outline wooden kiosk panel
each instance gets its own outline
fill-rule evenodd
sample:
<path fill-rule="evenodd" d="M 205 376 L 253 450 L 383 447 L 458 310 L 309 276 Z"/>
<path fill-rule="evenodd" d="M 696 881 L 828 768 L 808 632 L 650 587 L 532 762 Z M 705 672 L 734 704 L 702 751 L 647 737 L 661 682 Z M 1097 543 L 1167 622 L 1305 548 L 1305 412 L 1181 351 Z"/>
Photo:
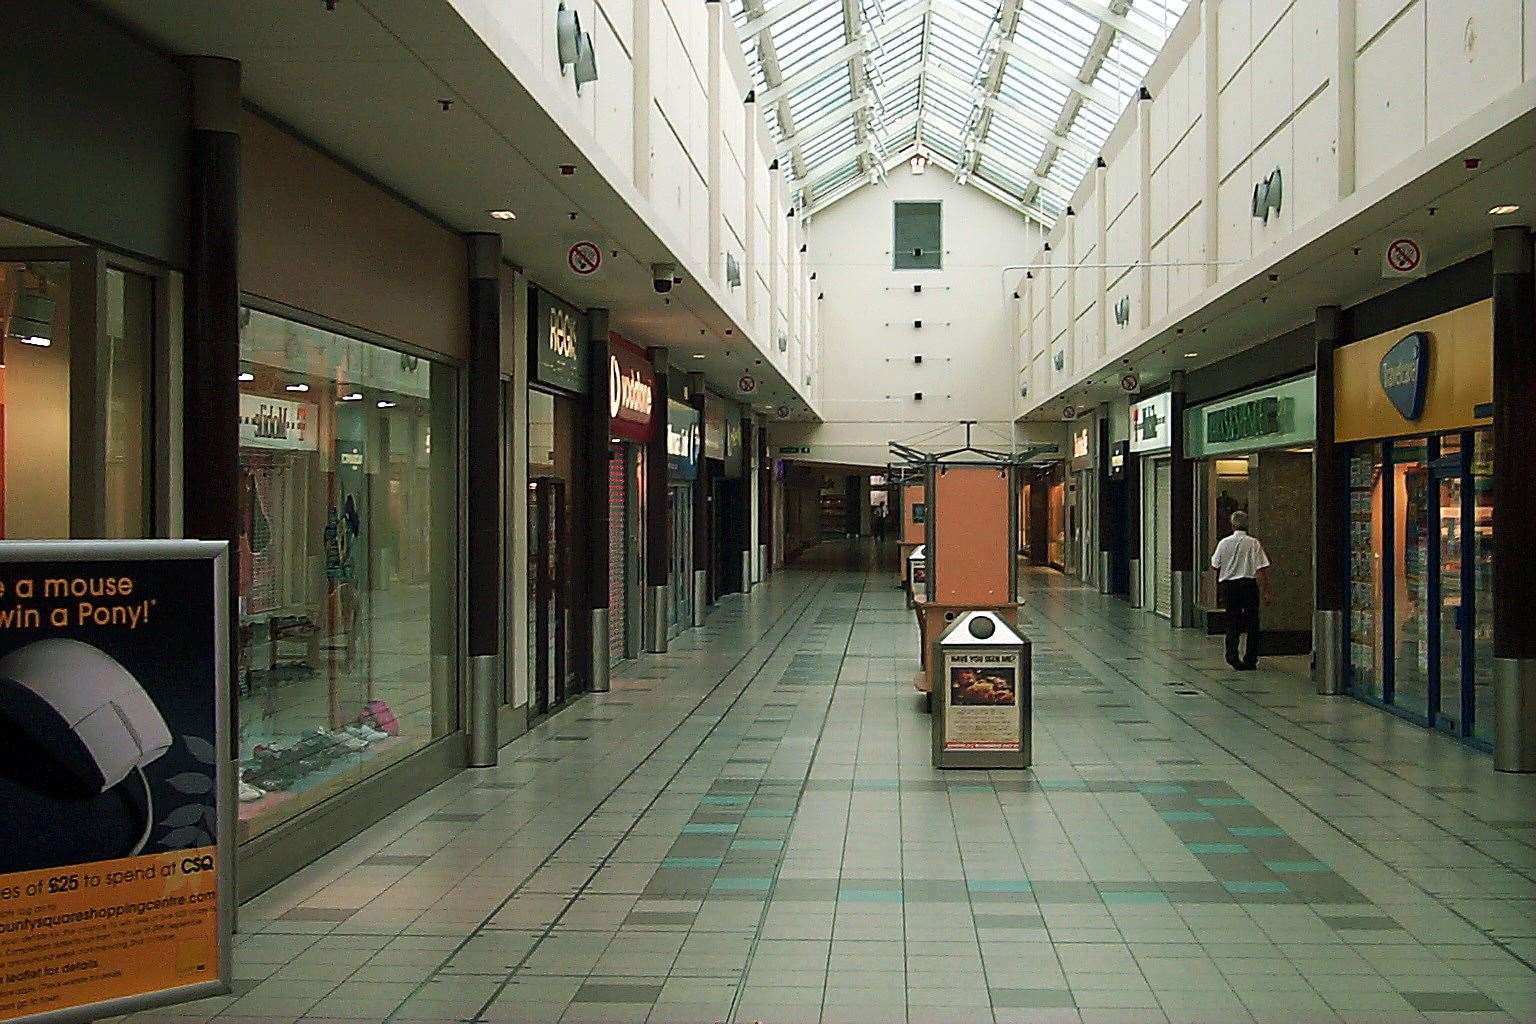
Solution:
<path fill-rule="evenodd" d="M 1012 536 L 1013 505 L 1008 467 L 984 465 L 937 466 L 931 473 L 934 498 L 929 507 L 929 594 L 934 604 L 972 608 L 993 607 L 1014 601 L 1013 583 L 1014 575 Z"/>

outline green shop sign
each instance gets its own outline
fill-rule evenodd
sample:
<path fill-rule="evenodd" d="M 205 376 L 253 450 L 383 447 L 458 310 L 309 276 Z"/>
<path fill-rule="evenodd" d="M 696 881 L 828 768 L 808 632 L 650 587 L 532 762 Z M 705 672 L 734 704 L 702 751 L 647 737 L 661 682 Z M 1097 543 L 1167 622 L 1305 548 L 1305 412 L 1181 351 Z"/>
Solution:
<path fill-rule="evenodd" d="M 1186 456 L 1193 458 L 1311 444 L 1315 439 L 1315 376 L 1309 376 L 1192 408 L 1186 411 Z"/>

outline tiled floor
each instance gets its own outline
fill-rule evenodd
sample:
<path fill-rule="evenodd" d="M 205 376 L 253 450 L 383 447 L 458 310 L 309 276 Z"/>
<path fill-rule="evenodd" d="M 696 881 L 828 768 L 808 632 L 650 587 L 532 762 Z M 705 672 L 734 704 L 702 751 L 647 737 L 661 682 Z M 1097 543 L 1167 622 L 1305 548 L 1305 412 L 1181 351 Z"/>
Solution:
<path fill-rule="evenodd" d="M 1035 766 L 1030 773 L 935 772 L 929 765 L 929 721 L 911 690 L 916 628 L 888 574 L 833 569 L 844 550 L 824 549 L 821 568 L 780 573 L 748 599 L 731 598 L 667 656 L 648 658 L 617 675 L 612 694 L 588 698 L 505 749 L 501 768 L 464 773 L 243 909 L 235 995 L 156 1013 L 178 1019 L 547 1022 L 944 1022 L 1533 1021 L 1536 1008 L 1536 779 L 1494 775 L 1486 758 L 1347 699 L 1318 699 L 1287 665 L 1232 675 L 1215 644 L 1046 573 L 1030 573 L 1022 622 L 1035 644 Z"/>

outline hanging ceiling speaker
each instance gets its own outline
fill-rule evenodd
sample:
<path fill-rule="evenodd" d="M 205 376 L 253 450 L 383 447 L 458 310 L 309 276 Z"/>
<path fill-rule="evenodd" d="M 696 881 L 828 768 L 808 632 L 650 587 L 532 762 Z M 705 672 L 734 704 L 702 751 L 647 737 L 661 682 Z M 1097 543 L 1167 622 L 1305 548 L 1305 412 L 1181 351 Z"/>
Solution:
<path fill-rule="evenodd" d="M 577 57 L 575 63 L 574 76 L 578 92 L 582 85 L 596 81 L 598 77 L 598 72 L 593 44 L 589 33 L 583 32 L 580 37 L 578 43 Z"/>
<path fill-rule="evenodd" d="M 580 43 L 583 34 L 580 26 L 579 13 L 561 3 L 557 10 L 556 28 L 557 34 L 557 52 L 562 76 L 564 75 L 566 66 L 577 63 Z"/>

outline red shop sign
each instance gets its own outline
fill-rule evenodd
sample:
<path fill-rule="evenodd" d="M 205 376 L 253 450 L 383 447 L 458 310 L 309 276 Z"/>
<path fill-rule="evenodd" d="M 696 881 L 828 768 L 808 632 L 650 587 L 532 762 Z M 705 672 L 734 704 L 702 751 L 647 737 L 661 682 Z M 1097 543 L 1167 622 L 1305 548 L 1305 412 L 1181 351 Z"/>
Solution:
<path fill-rule="evenodd" d="M 649 443 L 655 437 L 656 378 L 648 357 L 641 349 L 616 334 L 609 334 L 609 395 L 610 433 L 614 436 L 642 443 Z"/>

